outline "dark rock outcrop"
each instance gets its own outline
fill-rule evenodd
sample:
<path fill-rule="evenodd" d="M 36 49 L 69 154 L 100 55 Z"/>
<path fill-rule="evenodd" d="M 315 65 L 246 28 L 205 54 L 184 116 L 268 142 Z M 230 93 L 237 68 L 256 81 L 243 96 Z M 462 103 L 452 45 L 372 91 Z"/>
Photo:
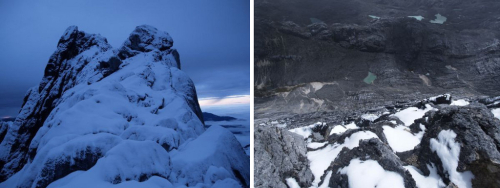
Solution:
<path fill-rule="evenodd" d="M 439 140 L 438 136 L 442 131 L 449 130 L 453 131 L 456 135 L 455 142 L 459 144 L 460 148 L 460 153 L 458 163 L 456 170 L 459 172 L 470 171 L 475 175 L 472 181 L 472 187 L 496 187 L 492 185 L 500 185 L 500 119 L 494 118 L 485 106 L 478 104 L 472 104 L 465 107 L 450 106 L 442 108 L 438 111 L 432 111 L 427 114 L 428 120 L 424 123 L 427 129 L 421 142 L 419 152 L 416 153 L 421 170 L 427 175 L 429 172 L 425 165 L 431 163 L 438 164 L 438 171 L 448 185 L 449 180 L 449 172 L 441 166 L 442 160 L 432 148 L 431 139 Z"/>
<path fill-rule="evenodd" d="M 313 176 L 309 168 L 306 152 L 307 149 L 302 137 L 283 129 L 272 127 L 258 126 L 254 129 L 256 133 L 254 149 L 255 153 L 255 169 L 254 173 L 255 187 L 287 187 L 285 179 L 291 177 L 295 178 L 301 187 L 307 187 L 311 186 Z"/>

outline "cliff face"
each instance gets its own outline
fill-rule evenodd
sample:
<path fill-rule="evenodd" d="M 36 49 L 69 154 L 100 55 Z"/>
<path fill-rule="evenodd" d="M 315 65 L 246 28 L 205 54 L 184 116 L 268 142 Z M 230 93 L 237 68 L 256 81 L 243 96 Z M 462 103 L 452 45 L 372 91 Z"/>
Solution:
<path fill-rule="evenodd" d="M 173 48 L 173 40 L 167 33 L 150 26 L 143 25 L 137 27 L 119 49 L 112 48 L 104 37 L 79 31 L 76 26 L 69 27 L 59 41 L 56 52 L 51 56 L 46 68 L 44 76 L 39 86 L 31 88 L 28 92 L 19 115 L 6 132 L 0 146 L 1 186 L 38 187 L 78 187 L 92 182 L 92 186 L 109 186 L 113 184 L 124 186 L 134 185 L 152 187 L 163 185 L 180 186 L 189 186 L 201 183 L 210 186 L 214 184 L 224 185 L 249 186 L 249 160 L 240 145 L 230 132 L 216 125 L 205 130 L 194 84 L 181 69 L 179 53 Z M 204 176 L 209 176 L 212 181 L 204 181 Z M 224 143 L 228 147 L 221 147 Z"/>
<path fill-rule="evenodd" d="M 500 94 L 500 90 L 497 73 L 500 69 L 499 20 L 500 15 L 497 10 L 500 6 L 498 2 L 489 0 L 473 1 L 395 1 L 389 0 L 317 1 L 313 2 L 298 0 L 292 1 L 256 1 L 255 42 L 255 59 L 256 113 L 257 117 L 264 117 L 268 114 L 285 112 L 285 109 L 292 109 L 292 113 L 301 114 L 317 111 L 335 111 L 344 110 L 343 106 L 355 105 L 368 109 L 386 104 L 387 99 L 404 101 L 415 100 L 444 93 L 452 93 L 456 96 L 466 97 L 486 95 L 495 96 Z M 268 104 L 274 104 L 276 108 L 265 110 Z M 375 75 L 374 80 L 364 82 L 370 75 Z"/>

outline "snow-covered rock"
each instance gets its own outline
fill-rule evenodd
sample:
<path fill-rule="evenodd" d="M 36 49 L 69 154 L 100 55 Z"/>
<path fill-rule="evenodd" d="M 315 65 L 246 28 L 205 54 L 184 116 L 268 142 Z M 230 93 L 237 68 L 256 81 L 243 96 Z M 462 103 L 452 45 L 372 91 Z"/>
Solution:
<path fill-rule="evenodd" d="M 250 186 L 250 175 L 249 168 L 250 162 L 242 147 L 230 131 L 220 126 L 214 125 L 209 128 L 202 135 L 180 147 L 178 151 L 172 152 L 172 164 L 174 173 L 170 176 L 173 181 L 175 180 L 176 184 L 194 186 L 201 182 L 209 186 L 219 181 L 227 178 L 236 180 L 244 187 Z"/>
<path fill-rule="evenodd" d="M 494 117 L 484 105 L 476 104 L 470 104 L 462 107 L 458 106 L 450 106 L 442 108 L 438 111 L 431 111 L 428 115 L 428 119 L 423 122 L 427 129 L 420 144 L 420 148 L 415 154 L 418 163 L 422 172 L 427 175 L 432 170 L 425 166 L 432 163 L 436 164 L 437 172 L 443 179 L 446 184 L 453 183 L 459 187 L 487 187 L 491 185 L 500 185 L 500 150 L 498 149 L 500 145 L 500 121 Z"/>
<path fill-rule="evenodd" d="M 232 133 L 220 127 L 215 127 L 205 131 L 202 114 L 198 101 L 194 84 L 180 68 L 179 53 L 173 48 L 173 40 L 167 33 L 143 24 L 134 30 L 121 48 L 113 49 L 102 36 L 79 31 L 76 26 L 69 27 L 60 39 L 56 52 L 51 56 L 40 85 L 29 90 L 19 115 L 8 129 L 2 125 L 0 133 L 7 131 L 0 145 L 0 187 L 90 187 L 170 187 L 188 183 L 188 186 L 220 186 L 229 185 L 245 187 L 249 186 L 249 159 Z M 194 161 L 184 162 L 190 158 Z"/>
<path fill-rule="evenodd" d="M 379 111 L 373 110 L 369 114 L 382 114 L 376 117 L 372 116 L 372 121 L 359 121 L 366 118 L 366 112 L 358 113 L 359 117 L 344 118 L 343 125 L 321 123 L 290 129 L 286 132 L 291 133 L 300 138 L 292 142 L 286 139 L 273 141 L 277 143 L 288 142 L 293 146 L 306 144 L 308 164 L 295 162 L 293 167 L 300 170 L 279 174 L 280 185 L 315 187 L 414 187 L 422 188 L 433 187 L 439 188 L 448 187 L 466 188 L 471 187 L 498 187 L 500 178 L 500 121 L 494 117 L 498 98 L 479 100 L 452 100 L 450 95 L 442 95 L 398 106 L 389 107 L 387 112 L 383 109 Z M 268 152 L 279 152 L 278 148 L 262 147 L 256 147 L 256 157 L 259 161 L 270 158 L 275 158 L 260 154 L 262 149 Z M 303 184 L 303 177 L 299 175 L 307 167 L 312 172 L 313 178 L 310 184 Z M 266 171 L 284 171 L 283 165 L 279 167 L 280 161 L 266 166 Z M 304 150 L 296 147 L 289 147 L 282 153 L 290 155 Z M 263 133 L 259 128 L 255 137 L 257 142 L 261 142 Z M 257 165 L 256 174 L 264 169 L 262 165 Z M 286 131 L 279 128 L 275 128 L 277 132 Z M 266 184 L 258 184 L 258 187 L 266 187 Z M 326 135 L 326 137 L 314 136 L 315 135 Z M 358 127 L 359 122 L 364 125 Z"/>

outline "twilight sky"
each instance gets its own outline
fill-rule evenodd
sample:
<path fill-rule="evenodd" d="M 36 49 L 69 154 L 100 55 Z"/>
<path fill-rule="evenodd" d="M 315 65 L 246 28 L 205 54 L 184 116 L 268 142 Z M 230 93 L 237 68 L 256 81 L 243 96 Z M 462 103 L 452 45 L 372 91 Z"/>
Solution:
<path fill-rule="evenodd" d="M 151 25 L 170 34 L 174 41 L 174 47 L 179 50 L 182 70 L 186 72 L 195 83 L 200 103 L 204 111 L 231 112 L 249 112 L 250 72 L 250 2 L 245 0 L 222 0 L 212 1 L 200 0 L 192 1 L 170 0 L 150 0 L 146 1 L 114 0 L 101 1 L 95 0 L 76 1 L 58 0 L 43 0 L 39 1 L 0 1 L 0 117 L 11 116 L 16 116 L 21 106 L 23 97 L 29 88 L 38 84 L 41 80 L 47 62 L 51 54 L 56 50 L 57 42 L 67 27 L 74 24 L 82 31 L 89 33 L 98 33 L 107 38 L 109 43 L 117 49 L 126 39 L 136 26 L 144 24 Z"/>

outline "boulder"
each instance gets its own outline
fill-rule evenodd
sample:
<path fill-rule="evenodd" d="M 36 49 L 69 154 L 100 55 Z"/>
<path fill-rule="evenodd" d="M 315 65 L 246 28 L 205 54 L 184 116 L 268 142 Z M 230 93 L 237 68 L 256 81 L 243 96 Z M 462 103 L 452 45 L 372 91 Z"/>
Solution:
<path fill-rule="evenodd" d="M 306 155 L 307 148 L 303 137 L 280 128 L 261 126 L 257 126 L 255 129 L 254 161 L 255 167 L 254 175 L 255 173 L 255 187 L 287 187 L 286 180 L 288 178 L 294 178 L 301 187 L 310 187 L 313 180 L 313 176 L 311 171 L 309 168 L 309 162 Z"/>

